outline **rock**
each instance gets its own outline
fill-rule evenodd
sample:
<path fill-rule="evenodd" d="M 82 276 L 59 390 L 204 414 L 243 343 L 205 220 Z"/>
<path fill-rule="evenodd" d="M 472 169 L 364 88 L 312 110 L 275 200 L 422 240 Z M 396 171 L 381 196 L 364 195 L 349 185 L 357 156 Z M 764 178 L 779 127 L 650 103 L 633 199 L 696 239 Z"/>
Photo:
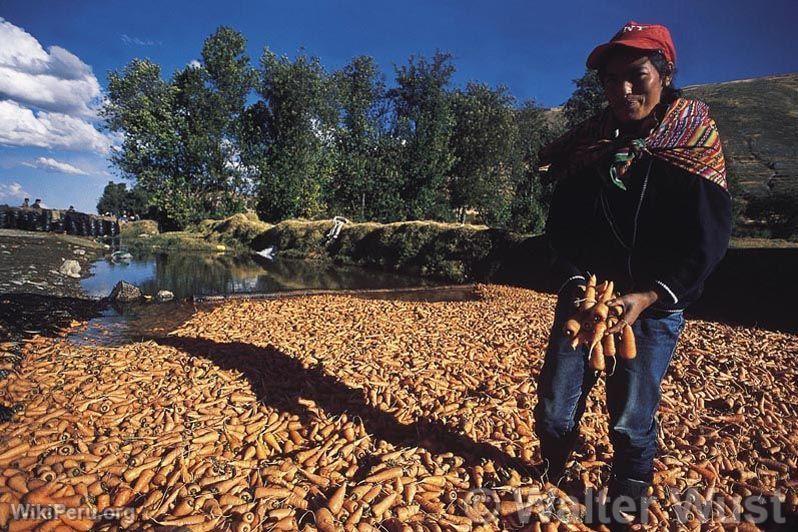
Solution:
<path fill-rule="evenodd" d="M 143 233 L 139 235 L 138 234 L 138 238 L 142 239 L 146 239 L 151 238 L 151 235 L 148 233 Z"/>
<path fill-rule="evenodd" d="M 80 278 L 81 267 L 77 260 L 71 259 L 66 259 L 62 264 L 59 270 L 59 273 L 66 276 L 74 278 Z"/>
<path fill-rule="evenodd" d="M 270 246 L 270 247 L 263 249 L 265 250 L 257 251 L 256 254 L 268 260 L 274 260 L 275 247 L 274 246 Z"/>
<path fill-rule="evenodd" d="M 143 296 L 139 288 L 131 284 L 121 280 L 114 288 L 109 296 L 110 299 L 115 302 L 130 302 L 138 300 Z"/>
<path fill-rule="evenodd" d="M 157 292 L 156 296 L 156 300 L 162 302 L 173 300 L 174 296 L 173 292 L 166 290 L 161 290 Z"/>
<path fill-rule="evenodd" d="M 74 249 L 73 252 L 76 255 L 81 256 L 85 255 L 86 252 L 85 249 L 77 248 L 78 249 Z"/>
<path fill-rule="evenodd" d="M 121 262 L 128 263 L 132 260 L 132 256 L 129 252 L 115 251 L 111 256 L 112 262 L 117 263 Z"/>

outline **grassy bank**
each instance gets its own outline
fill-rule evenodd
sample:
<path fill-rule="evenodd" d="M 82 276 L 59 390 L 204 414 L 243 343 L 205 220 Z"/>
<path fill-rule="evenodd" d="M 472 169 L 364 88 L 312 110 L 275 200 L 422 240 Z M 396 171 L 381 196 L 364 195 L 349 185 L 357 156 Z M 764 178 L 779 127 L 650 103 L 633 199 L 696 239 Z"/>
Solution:
<path fill-rule="evenodd" d="M 369 223 L 344 224 L 337 238 L 327 237 L 333 225 L 331 220 L 315 221 L 289 220 L 275 225 L 253 239 L 250 246 L 257 250 L 274 246 L 280 255 L 286 257 L 331 260 L 336 262 L 455 282 L 489 278 L 501 270 L 507 257 L 512 255 L 530 237 L 488 227 L 418 221 L 385 224 Z"/>
<path fill-rule="evenodd" d="M 452 224 L 423 221 L 398 222 L 386 224 L 372 223 L 351 223 L 344 225 L 336 239 L 328 236 L 334 225 L 333 220 L 287 220 L 274 225 L 262 222 L 252 214 L 238 214 L 222 220 L 205 220 L 183 232 L 158 233 L 151 221 L 126 223 L 121 230 L 123 242 L 131 252 L 162 251 L 231 251 L 235 252 L 258 251 L 274 246 L 279 257 L 329 261 L 341 264 L 360 266 L 409 275 L 428 277 L 450 282 L 461 282 L 489 279 L 506 270 L 509 263 L 530 252 L 530 243 L 536 242 L 538 238 L 483 226 Z M 531 245 L 531 250 L 538 263 L 546 264 L 539 245 Z"/>
<path fill-rule="evenodd" d="M 205 220 L 183 231 L 159 233 L 157 225 L 153 220 L 144 220 L 122 224 L 120 234 L 123 243 L 131 253 L 191 251 L 198 252 L 246 252 L 253 239 L 259 234 L 269 229 L 272 225 L 259 221 L 254 214 L 237 214 L 222 220 Z"/>

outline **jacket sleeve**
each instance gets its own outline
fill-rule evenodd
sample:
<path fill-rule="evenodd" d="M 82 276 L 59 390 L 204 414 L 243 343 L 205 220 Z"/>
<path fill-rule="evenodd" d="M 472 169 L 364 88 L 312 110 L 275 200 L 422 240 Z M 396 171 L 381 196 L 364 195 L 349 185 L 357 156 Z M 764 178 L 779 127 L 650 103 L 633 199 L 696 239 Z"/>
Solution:
<path fill-rule="evenodd" d="M 579 192 L 574 185 L 574 179 L 563 179 L 557 183 L 551 202 L 545 230 L 547 242 L 552 259 L 551 268 L 551 281 L 550 286 L 559 294 L 565 288 L 573 283 L 585 280 L 585 273 L 579 265 L 579 258 L 581 243 L 581 233 L 584 228 L 578 215 L 579 211 L 574 202 Z"/>
<path fill-rule="evenodd" d="M 684 245 L 678 249 L 673 250 L 676 256 L 658 271 L 652 288 L 657 291 L 662 301 L 676 306 L 685 294 L 700 292 L 706 279 L 712 272 L 724 256 L 728 248 L 732 227 L 732 205 L 731 198 L 727 190 L 709 180 L 696 176 L 691 176 L 691 182 L 686 192 L 685 209 L 679 216 L 683 217 L 682 234 Z"/>

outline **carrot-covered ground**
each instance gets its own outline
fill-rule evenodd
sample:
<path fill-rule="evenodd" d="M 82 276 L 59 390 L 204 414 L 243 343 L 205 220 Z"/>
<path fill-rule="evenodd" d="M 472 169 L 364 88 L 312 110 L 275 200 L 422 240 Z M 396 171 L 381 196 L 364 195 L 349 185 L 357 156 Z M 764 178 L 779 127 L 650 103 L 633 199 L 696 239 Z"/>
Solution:
<path fill-rule="evenodd" d="M 582 530 L 583 492 L 606 483 L 611 458 L 602 380 L 591 393 L 570 478 L 558 488 L 540 482 L 529 467 L 540 459 L 532 415 L 538 375 L 553 314 L 554 297 L 528 290 L 488 285 L 473 300 L 436 302 L 325 295 L 273 300 L 238 300 L 200 309 L 170 333 L 115 347 L 74 343 L 62 338 L 33 337 L 22 346 L 23 359 L 0 384 L 0 401 L 24 406 L 11 422 L 0 425 L 0 524 L 11 529 L 166 529 L 183 526 L 196 530 L 346 529 L 427 530 Z M 757 507 L 751 501 L 769 504 L 771 522 L 794 514 L 798 500 L 798 420 L 794 398 L 798 376 L 798 336 L 689 320 L 663 386 L 661 446 L 647 528 L 753 530 Z M 20 514 L 36 505 L 62 504 L 60 515 Z"/>

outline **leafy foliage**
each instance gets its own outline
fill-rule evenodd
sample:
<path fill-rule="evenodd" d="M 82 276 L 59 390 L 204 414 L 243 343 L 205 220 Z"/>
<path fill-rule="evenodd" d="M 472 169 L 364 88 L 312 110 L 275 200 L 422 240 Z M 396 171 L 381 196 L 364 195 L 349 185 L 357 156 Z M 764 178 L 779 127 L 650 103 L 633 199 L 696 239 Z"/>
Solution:
<path fill-rule="evenodd" d="M 387 93 L 395 108 L 395 134 L 403 144 L 401 164 L 403 180 L 401 194 L 405 206 L 403 219 L 452 219 L 446 185 L 447 177 L 456 159 L 449 146 L 455 123 L 450 94 L 447 90 L 455 70 L 450 53 L 437 52 L 431 59 L 420 56 L 411 56 L 407 64 L 396 68 L 396 86 Z"/>
<path fill-rule="evenodd" d="M 264 220 L 275 221 L 290 217 L 313 217 L 326 212 L 326 191 L 332 175 L 334 159 L 334 129 L 337 122 L 337 112 L 333 81 L 316 58 L 301 54 L 293 61 L 284 56 L 280 57 L 266 48 L 261 58 L 257 90 L 263 99 L 256 112 L 250 114 L 249 131 L 262 132 L 268 143 L 256 152 L 260 153 L 244 162 L 259 168 L 260 179 L 258 186 L 258 212 Z"/>
<path fill-rule="evenodd" d="M 450 53 L 437 52 L 431 57 L 411 56 L 406 64 L 396 66 L 394 83 L 389 89 L 373 57 L 358 56 L 338 71 L 327 72 L 318 58 L 301 51 L 293 58 L 278 55 L 266 47 L 256 68 L 251 65 L 243 35 L 230 28 L 220 26 L 203 44 L 200 61 L 178 70 L 165 80 L 157 63 L 135 58 L 123 70 L 110 73 L 108 99 L 103 110 L 107 128 L 121 136 L 121 146 L 110 158 L 124 177 L 134 180 L 136 193 L 165 229 L 181 229 L 207 218 L 222 218 L 254 207 L 261 218 L 270 222 L 295 217 L 316 218 L 342 214 L 354 220 L 387 222 L 410 219 L 453 220 L 475 219 L 486 224 L 528 230 L 539 230 L 545 217 L 546 194 L 535 172 L 535 153 L 551 134 L 541 109 L 530 102 L 519 107 L 507 89 L 471 82 L 461 89 L 450 86 L 455 69 Z M 120 208 L 121 189 L 116 184 L 104 195 L 103 204 Z"/>
<path fill-rule="evenodd" d="M 505 225 L 509 218 L 513 193 L 512 182 L 512 164 L 514 143 L 517 133 L 513 110 L 514 99 L 505 87 L 491 88 L 483 84 L 473 82 L 468 84 L 465 90 L 455 92 L 452 98 L 452 107 L 456 118 L 452 141 L 452 151 L 455 159 L 449 184 L 452 207 L 458 210 L 460 222 L 464 220 L 467 209 L 474 209 L 481 214 L 480 218 L 488 225 Z"/>
<path fill-rule="evenodd" d="M 140 188 L 136 187 L 128 190 L 125 183 L 115 183 L 110 180 L 105 187 L 102 195 L 97 204 L 97 212 L 100 214 L 110 213 L 116 216 L 120 216 L 128 214 L 144 215 L 147 211 L 147 198 Z"/>
<path fill-rule="evenodd" d="M 576 87 L 572 95 L 563 106 L 563 112 L 566 122 L 566 126 L 570 128 L 576 125 L 599 112 L 607 105 L 600 80 L 595 70 L 586 70 L 582 77 L 573 81 Z"/>

